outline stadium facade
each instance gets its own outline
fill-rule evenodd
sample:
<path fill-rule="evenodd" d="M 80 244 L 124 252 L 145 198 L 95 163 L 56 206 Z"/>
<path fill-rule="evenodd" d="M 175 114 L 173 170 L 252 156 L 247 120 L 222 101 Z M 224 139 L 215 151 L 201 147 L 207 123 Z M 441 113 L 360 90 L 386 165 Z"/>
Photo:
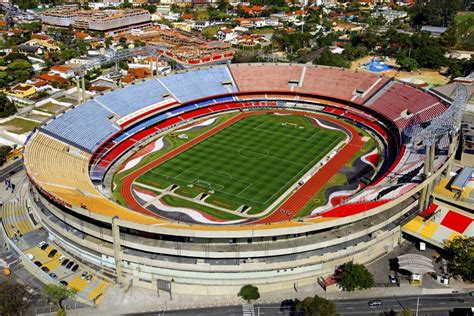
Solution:
<path fill-rule="evenodd" d="M 175 293 L 197 293 L 211 295 L 235 294 L 244 284 L 258 285 L 261 291 L 272 291 L 315 283 L 318 277 L 333 273 L 338 266 L 347 262 L 367 263 L 388 252 L 400 242 L 402 225 L 411 219 L 427 206 L 432 185 L 442 173 L 448 171 L 453 158 L 454 147 L 448 134 L 441 137 L 430 147 L 420 147 L 411 139 L 430 125 L 430 121 L 449 111 L 450 103 L 430 93 L 394 79 L 336 68 L 283 64 L 236 64 L 180 72 L 135 84 L 90 100 L 52 119 L 31 134 L 26 144 L 24 157 L 26 170 L 31 182 L 30 203 L 32 209 L 49 233 L 68 253 L 95 267 L 97 271 L 122 283 L 133 280 L 133 284 L 153 289 L 166 288 Z M 113 176 L 137 151 L 165 134 L 204 118 L 218 117 L 224 113 L 253 111 L 272 113 L 283 112 L 318 113 L 332 120 L 355 126 L 369 133 L 381 146 L 380 159 L 371 178 L 361 182 L 358 190 L 344 195 L 343 201 L 325 207 L 303 218 L 293 219 L 294 212 L 274 220 L 237 224 L 179 221 L 152 214 L 138 205 L 122 206 L 112 198 Z M 295 191 L 312 187 L 310 181 Z"/>

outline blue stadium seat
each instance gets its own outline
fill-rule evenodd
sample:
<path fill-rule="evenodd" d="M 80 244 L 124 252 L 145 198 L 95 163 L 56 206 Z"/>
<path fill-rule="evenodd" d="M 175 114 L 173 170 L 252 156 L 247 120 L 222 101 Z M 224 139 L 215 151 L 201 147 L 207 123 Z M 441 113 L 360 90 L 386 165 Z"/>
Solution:
<path fill-rule="evenodd" d="M 232 82 L 226 67 L 214 67 L 197 71 L 193 71 L 176 74 L 159 78 L 158 80 L 172 92 L 181 102 L 185 102 L 209 96 L 223 94 L 237 91 L 236 87 L 229 85 L 223 85 L 223 83 L 228 83 Z"/>
<path fill-rule="evenodd" d="M 45 126 L 40 129 L 44 131 L 48 134 L 55 136 L 61 140 L 72 144 L 89 152 L 93 152 L 95 148 L 109 137 L 120 129 L 116 125 L 107 118 L 112 114 L 93 100 L 90 100 L 82 105 L 78 106 L 73 110 L 70 110 L 50 122 Z"/>
<path fill-rule="evenodd" d="M 163 101 L 163 94 L 169 94 L 167 90 L 156 79 L 152 79 L 132 85 L 131 85 L 119 90 L 111 92 L 97 98 L 98 101 L 116 113 L 121 116 L 125 116 L 143 108 L 157 103 Z"/>

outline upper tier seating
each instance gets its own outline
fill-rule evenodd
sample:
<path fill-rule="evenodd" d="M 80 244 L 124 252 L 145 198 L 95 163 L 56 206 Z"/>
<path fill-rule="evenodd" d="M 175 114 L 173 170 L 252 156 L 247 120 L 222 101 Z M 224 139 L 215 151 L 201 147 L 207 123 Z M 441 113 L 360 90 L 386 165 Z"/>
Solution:
<path fill-rule="evenodd" d="M 447 110 L 435 97 L 425 92 L 408 85 L 396 82 L 393 82 L 386 86 L 376 95 L 368 100 L 364 105 L 384 115 L 396 123 L 398 127 L 403 128 L 409 123 L 411 124 L 429 120 Z"/>
<path fill-rule="evenodd" d="M 161 77 L 157 79 L 182 103 L 210 96 L 230 93 L 237 91 L 237 87 L 233 86 L 231 77 L 227 67 L 215 67 L 196 71 L 184 72 L 167 76 Z"/>
<path fill-rule="evenodd" d="M 120 129 L 107 118 L 112 114 L 93 100 L 89 100 L 84 104 L 78 106 L 72 110 L 70 110 L 54 119 L 40 129 L 54 136 L 61 140 L 75 145 L 89 152 L 91 152 L 100 144 Z"/>
<path fill-rule="evenodd" d="M 347 70 L 337 68 L 319 67 L 308 67 L 306 71 L 304 81 L 302 86 L 295 89 L 298 92 L 310 93 L 337 98 L 358 103 L 379 89 L 387 80 L 386 78 L 381 78 L 375 75 L 364 73 L 358 73 Z M 359 95 L 363 96 L 362 99 Z"/>
<path fill-rule="evenodd" d="M 236 64 L 229 67 L 240 91 L 244 91 L 248 92 L 255 91 L 288 91 L 291 89 L 289 83 L 291 82 L 297 85 L 300 81 L 305 67 L 300 65 L 291 66 L 286 64 L 282 65 Z"/>
<path fill-rule="evenodd" d="M 153 79 L 133 85 L 131 85 L 119 90 L 111 92 L 97 98 L 97 101 L 101 103 L 112 111 L 120 116 L 125 116 L 143 108 L 160 102 L 164 100 L 164 95 L 170 93 L 161 84 L 158 80 Z"/>

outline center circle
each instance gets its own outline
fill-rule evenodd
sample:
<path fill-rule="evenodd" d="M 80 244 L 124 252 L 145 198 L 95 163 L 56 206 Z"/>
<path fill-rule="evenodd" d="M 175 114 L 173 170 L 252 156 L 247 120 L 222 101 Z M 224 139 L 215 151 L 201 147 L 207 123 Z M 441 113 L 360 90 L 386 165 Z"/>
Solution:
<path fill-rule="evenodd" d="M 268 156 L 269 155 L 269 151 L 265 148 L 254 148 L 246 147 L 238 150 L 239 157 L 240 156 L 245 158 L 254 159 L 260 159 Z"/>

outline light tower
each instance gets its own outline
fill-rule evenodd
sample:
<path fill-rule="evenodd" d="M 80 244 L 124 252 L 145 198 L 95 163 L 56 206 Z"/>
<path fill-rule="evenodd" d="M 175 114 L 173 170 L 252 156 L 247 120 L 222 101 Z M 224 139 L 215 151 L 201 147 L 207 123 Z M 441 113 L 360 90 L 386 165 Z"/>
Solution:
<path fill-rule="evenodd" d="M 450 107 L 441 115 L 433 119 L 428 127 L 422 129 L 418 129 L 411 139 L 411 143 L 416 147 L 420 148 L 424 147 L 425 152 L 424 175 L 425 178 L 432 176 L 434 169 L 436 147 L 442 137 L 448 135 L 450 142 L 448 149 L 448 161 L 447 171 L 449 175 L 452 165 L 453 155 L 455 154 L 459 130 L 463 113 L 465 109 L 468 95 L 466 87 L 458 83 L 457 88 L 456 96 Z M 424 187 L 419 198 L 419 209 L 423 210 L 428 207 L 430 198 L 434 187 L 434 181 L 432 181 Z"/>

